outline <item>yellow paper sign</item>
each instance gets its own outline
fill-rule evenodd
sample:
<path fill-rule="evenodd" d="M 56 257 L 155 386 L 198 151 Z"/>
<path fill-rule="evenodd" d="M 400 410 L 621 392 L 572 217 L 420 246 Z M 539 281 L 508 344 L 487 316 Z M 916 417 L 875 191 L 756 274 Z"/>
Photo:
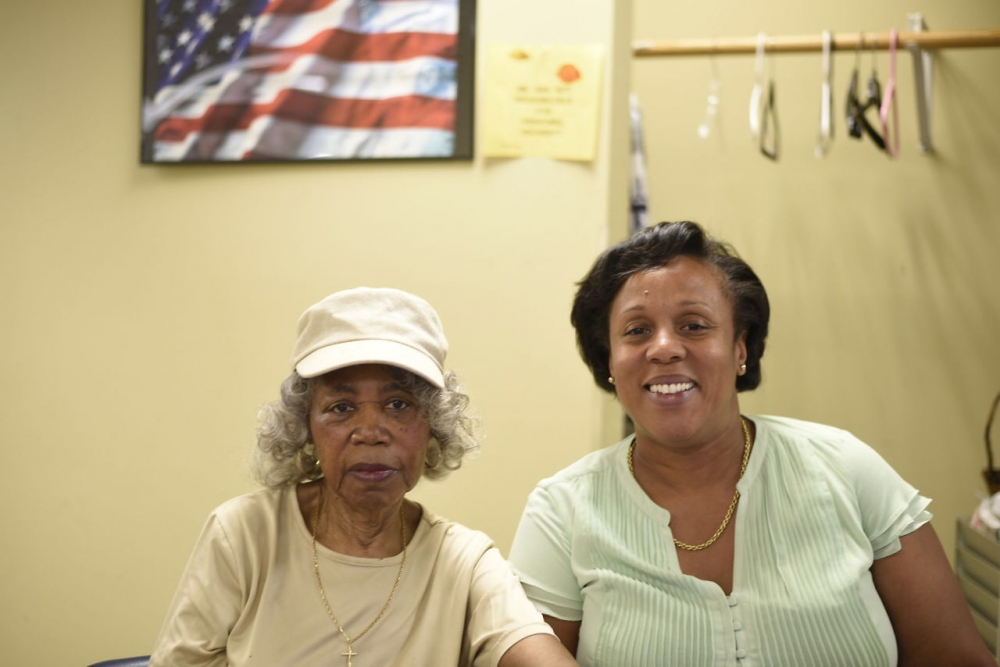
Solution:
<path fill-rule="evenodd" d="M 485 84 L 485 108 L 482 112 L 482 151 L 488 157 L 539 156 L 570 160 L 593 161 L 596 152 L 604 49 L 602 45 L 575 45 L 553 46 L 490 44 L 488 48 L 487 73 Z"/>

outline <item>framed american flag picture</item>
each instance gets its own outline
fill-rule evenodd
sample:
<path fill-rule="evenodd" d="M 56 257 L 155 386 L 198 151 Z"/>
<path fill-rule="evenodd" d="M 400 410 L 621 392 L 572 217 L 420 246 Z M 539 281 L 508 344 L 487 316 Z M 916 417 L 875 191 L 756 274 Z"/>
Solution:
<path fill-rule="evenodd" d="M 425 159 L 468 159 L 472 158 L 475 0 L 145 0 L 141 161 L 147 163 Z"/>

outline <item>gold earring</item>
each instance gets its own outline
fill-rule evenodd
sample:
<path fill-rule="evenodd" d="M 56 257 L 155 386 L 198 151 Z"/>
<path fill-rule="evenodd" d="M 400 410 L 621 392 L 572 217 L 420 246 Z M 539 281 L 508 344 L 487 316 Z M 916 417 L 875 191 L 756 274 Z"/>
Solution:
<path fill-rule="evenodd" d="M 321 465 L 318 455 L 314 452 L 308 452 L 302 448 L 295 457 L 295 462 L 298 469 L 302 474 L 308 477 L 321 472 Z"/>
<path fill-rule="evenodd" d="M 746 373 L 747 369 L 747 367 L 745 363 L 740 365 L 740 371 L 741 375 Z"/>
<path fill-rule="evenodd" d="M 615 384 L 615 381 L 612 375 L 608 377 L 608 382 L 613 385 Z"/>

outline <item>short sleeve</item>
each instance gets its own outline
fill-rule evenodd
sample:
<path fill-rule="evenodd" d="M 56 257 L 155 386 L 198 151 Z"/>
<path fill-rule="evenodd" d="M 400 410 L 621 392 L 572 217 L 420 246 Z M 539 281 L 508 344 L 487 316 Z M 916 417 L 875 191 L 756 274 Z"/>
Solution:
<path fill-rule="evenodd" d="M 554 634 L 525 596 L 518 581 L 496 548 L 490 548 L 480 558 L 474 570 L 471 583 L 466 635 L 470 644 L 473 667 L 496 667 L 504 653 L 516 643 L 529 636 L 539 634 Z"/>
<path fill-rule="evenodd" d="M 582 621 L 583 598 L 573 570 L 570 532 L 572 523 L 571 508 L 567 503 L 558 503 L 547 488 L 539 487 L 532 491 L 518 527 L 510 553 L 511 566 L 519 578 L 527 596 L 541 613 L 566 621 Z"/>
<path fill-rule="evenodd" d="M 193 667 L 223 667 L 227 665 L 226 648 L 229 635 L 241 612 L 243 595 L 233 550 L 225 531 L 217 516 L 212 514 L 204 527 L 182 576 L 151 656 L 150 667 L 172 667 L 178 665 Z"/>
<path fill-rule="evenodd" d="M 894 554 L 900 550 L 900 538 L 930 521 L 932 516 L 926 509 L 931 502 L 908 483 L 872 448 L 849 434 L 845 434 L 848 439 L 843 454 L 845 467 L 855 492 L 862 521 L 862 526 L 871 544 L 875 560 Z"/>

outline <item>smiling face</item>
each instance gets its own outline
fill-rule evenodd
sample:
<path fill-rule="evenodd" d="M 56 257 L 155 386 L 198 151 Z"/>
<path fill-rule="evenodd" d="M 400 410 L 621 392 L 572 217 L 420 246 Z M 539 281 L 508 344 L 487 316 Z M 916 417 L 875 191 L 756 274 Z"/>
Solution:
<path fill-rule="evenodd" d="M 693 445 L 711 440 L 724 432 L 739 415 L 735 379 L 746 359 L 744 336 L 735 337 L 732 305 L 715 268 L 698 258 L 681 256 L 662 267 L 633 274 L 624 284 L 612 303 L 609 316 L 610 368 L 619 400 L 635 424 L 637 438 L 661 444 Z"/>
<path fill-rule="evenodd" d="M 318 379 L 314 387 L 309 417 L 310 432 L 324 473 L 326 489 L 355 508 L 375 509 L 393 507 L 418 482 L 423 470 L 424 458 L 430 435 L 428 423 L 413 394 L 401 387 L 399 370 L 386 365 L 369 364 L 349 367 L 330 372 Z"/>

